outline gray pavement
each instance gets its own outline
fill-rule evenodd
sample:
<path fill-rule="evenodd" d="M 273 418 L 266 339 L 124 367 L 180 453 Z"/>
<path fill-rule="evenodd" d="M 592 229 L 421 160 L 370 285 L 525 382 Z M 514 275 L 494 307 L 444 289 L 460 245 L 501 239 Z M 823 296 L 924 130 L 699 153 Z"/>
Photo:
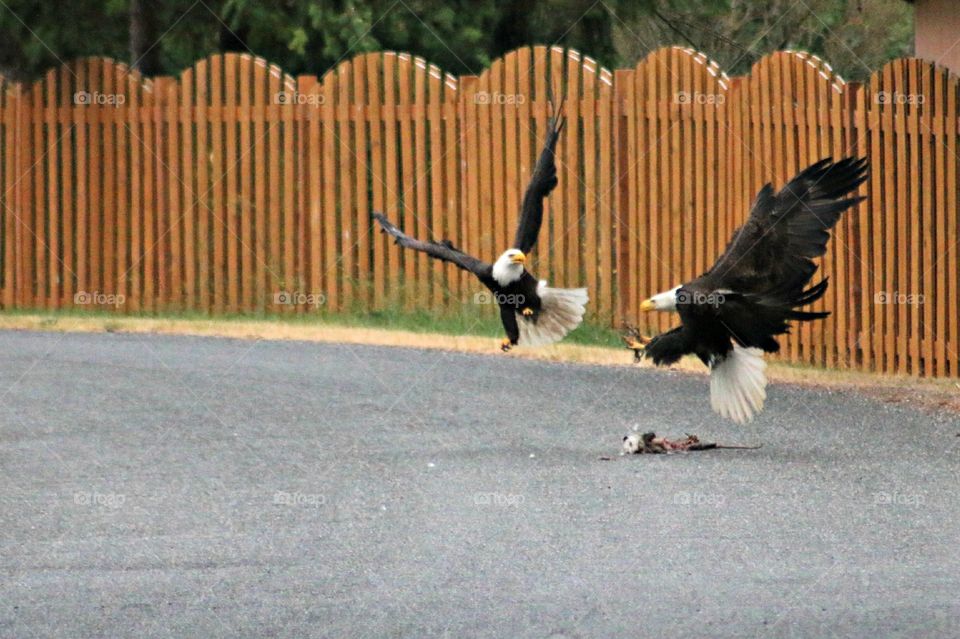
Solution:
<path fill-rule="evenodd" d="M 722 421 L 709 411 L 706 378 L 673 372 L 539 363 L 501 355 L 481 356 L 374 347 L 180 337 L 0 332 L 0 637 L 958 637 L 960 628 L 960 419 L 845 392 L 773 384 L 765 413 L 746 428 Z M 619 440 L 635 424 L 642 430 L 740 443 L 764 442 L 760 451 L 720 451 L 670 456 L 618 457 Z"/>

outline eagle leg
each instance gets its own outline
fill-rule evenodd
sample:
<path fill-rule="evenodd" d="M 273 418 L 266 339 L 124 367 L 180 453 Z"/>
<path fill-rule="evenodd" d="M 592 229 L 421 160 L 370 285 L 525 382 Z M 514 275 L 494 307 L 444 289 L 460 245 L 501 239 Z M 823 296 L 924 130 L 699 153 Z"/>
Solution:
<path fill-rule="evenodd" d="M 534 313 L 533 309 L 528 308 L 524 308 L 522 311 L 522 315 L 525 317 L 530 317 L 534 315 Z"/>
<path fill-rule="evenodd" d="M 631 327 L 627 329 L 627 333 L 621 336 L 627 348 L 634 351 L 635 362 L 640 362 L 643 357 L 645 351 L 645 347 L 652 341 L 652 338 L 643 336 L 637 328 Z"/>
<path fill-rule="evenodd" d="M 510 338 L 504 338 L 501 343 L 501 351 L 508 352 L 511 348 L 513 344 Z"/>

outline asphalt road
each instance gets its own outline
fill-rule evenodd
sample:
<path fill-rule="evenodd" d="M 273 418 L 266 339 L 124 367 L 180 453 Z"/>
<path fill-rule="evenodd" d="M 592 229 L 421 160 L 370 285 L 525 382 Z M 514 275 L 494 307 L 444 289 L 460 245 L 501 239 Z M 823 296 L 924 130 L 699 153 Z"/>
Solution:
<path fill-rule="evenodd" d="M 681 373 L 540 363 L 512 358 L 358 346 L 129 335 L 75 335 L 2 332 L 0 350 L 0 637 L 79 637 L 958 637 L 960 631 L 960 419 L 846 393 L 775 385 L 762 418 L 745 428 L 722 421 L 709 412 L 706 378 Z M 634 425 L 665 434 L 693 433 L 730 443 L 764 442 L 759 451 L 719 451 L 667 456 L 618 456 L 620 438 Z"/>

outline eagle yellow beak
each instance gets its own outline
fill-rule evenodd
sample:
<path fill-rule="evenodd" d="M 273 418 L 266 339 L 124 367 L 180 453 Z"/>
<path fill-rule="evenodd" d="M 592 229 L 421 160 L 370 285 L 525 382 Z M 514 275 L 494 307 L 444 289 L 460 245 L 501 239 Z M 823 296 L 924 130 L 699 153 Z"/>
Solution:
<path fill-rule="evenodd" d="M 511 258 L 511 262 L 517 264 L 524 264 L 526 259 L 525 255 L 522 253 L 518 253 Z"/>
<path fill-rule="evenodd" d="M 640 304 L 639 310 L 645 312 L 653 311 L 656 307 L 652 299 L 647 299 Z"/>

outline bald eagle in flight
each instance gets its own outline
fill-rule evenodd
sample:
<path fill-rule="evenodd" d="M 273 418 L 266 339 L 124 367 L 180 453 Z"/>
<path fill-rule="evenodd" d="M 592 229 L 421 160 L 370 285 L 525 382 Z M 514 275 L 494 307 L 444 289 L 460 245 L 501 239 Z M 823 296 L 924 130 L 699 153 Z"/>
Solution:
<path fill-rule="evenodd" d="M 422 252 L 472 273 L 490 290 L 492 299 L 498 303 L 501 321 L 506 333 L 500 348 L 505 352 L 515 345 L 539 346 L 559 341 L 582 322 L 588 297 L 586 288 L 564 289 L 548 287 L 545 280 L 537 280 L 525 267 L 527 256 L 536 243 L 543 219 L 543 200 L 558 184 L 554 152 L 564 122 L 555 112 L 549 120 L 547 138 L 523 198 L 519 224 L 512 247 L 503 252 L 494 263 L 490 264 L 459 250 L 449 241 L 436 242 L 419 240 L 406 235 L 379 212 L 372 214 L 385 232 L 392 236 L 400 246 Z"/>
<path fill-rule="evenodd" d="M 867 179 L 867 159 L 848 158 L 835 162 L 828 158 L 813 164 L 794 177 L 776 194 L 769 182 L 758 192 L 747 222 L 734 232 L 731 242 L 716 263 L 703 275 L 644 301 L 639 309 L 678 312 L 682 325 L 651 339 L 636 336 L 625 339 L 638 358 L 645 356 L 658 365 L 671 365 L 687 354 L 695 354 L 710 370 L 711 405 L 716 412 L 738 423 L 748 422 L 762 407 L 767 394 L 764 354 L 780 350 L 775 336 L 789 332 L 788 322 L 820 320 L 830 313 L 797 310 L 821 298 L 829 285 L 826 279 L 806 288 L 818 268 L 812 259 L 824 255 L 830 231 L 844 211 L 865 199 L 859 196 L 845 197 Z"/>

